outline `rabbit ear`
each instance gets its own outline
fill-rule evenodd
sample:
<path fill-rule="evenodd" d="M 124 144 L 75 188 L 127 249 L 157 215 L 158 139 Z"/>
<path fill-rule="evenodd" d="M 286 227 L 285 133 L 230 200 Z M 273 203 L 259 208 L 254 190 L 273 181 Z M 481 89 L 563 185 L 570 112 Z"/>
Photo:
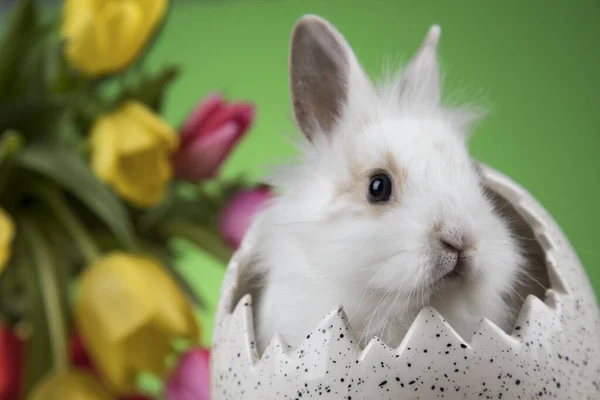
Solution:
<path fill-rule="evenodd" d="M 440 83 L 438 67 L 437 48 L 440 36 L 441 30 L 438 25 L 433 25 L 429 30 L 419 49 L 407 65 L 400 79 L 400 98 L 403 103 L 413 105 L 439 105 L 440 101 Z"/>
<path fill-rule="evenodd" d="M 317 134 L 330 134 L 345 112 L 351 112 L 351 98 L 361 98 L 360 92 L 365 96 L 371 95 L 372 86 L 357 61 L 353 52 L 341 34 L 327 21 L 317 16 L 306 15 L 297 22 L 292 32 L 289 61 L 289 79 L 292 104 L 297 125 L 310 141 Z"/>

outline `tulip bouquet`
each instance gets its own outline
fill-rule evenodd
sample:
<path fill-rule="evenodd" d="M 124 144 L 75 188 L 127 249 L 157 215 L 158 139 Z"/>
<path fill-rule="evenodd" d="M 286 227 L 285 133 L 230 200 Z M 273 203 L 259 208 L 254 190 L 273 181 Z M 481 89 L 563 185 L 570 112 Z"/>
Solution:
<path fill-rule="evenodd" d="M 140 377 L 153 376 L 159 387 L 151 395 L 169 400 L 208 399 L 208 350 L 199 346 L 202 329 L 195 315 L 204 304 L 174 266 L 173 238 L 190 241 L 217 258 L 226 262 L 243 236 L 253 216 L 271 196 L 268 186 L 253 187 L 242 178 L 227 181 L 219 177 L 220 165 L 251 126 L 255 111 L 252 103 L 227 102 L 217 93 L 206 95 L 177 130 L 161 118 L 162 104 L 169 86 L 180 73 L 176 65 L 154 73 L 147 72 L 143 57 L 160 31 L 168 9 L 168 0 L 65 0 L 56 16 L 38 8 L 34 0 L 16 0 L 0 38 L 0 400 L 140 399 Z"/>

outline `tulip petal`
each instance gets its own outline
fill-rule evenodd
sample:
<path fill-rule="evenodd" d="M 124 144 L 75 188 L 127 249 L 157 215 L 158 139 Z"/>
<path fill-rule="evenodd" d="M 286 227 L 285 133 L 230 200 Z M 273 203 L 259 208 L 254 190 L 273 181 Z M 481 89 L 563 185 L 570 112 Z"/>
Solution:
<path fill-rule="evenodd" d="M 152 322 L 141 330 L 126 339 L 122 345 L 128 361 L 131 376 L 140 371 L 149 372 L 161 376 L 165 374 L 167 370 L 165 362 L 165 357 L 171 350 L 171 343 L 174 338 L 171 332 L 160 327 Z"/>
<path fill-rule="evenodd" d="M 6 326 L 0 324 L 0 399 L 8 399 L 19 398 L 21 387 L 22 369 L 24 356 L 25 343 Z"/>
<path fill-rule="evenodd" d="M 80 32 L 76 35 L 67 37 L 66 45 L 66 53 L 67 57 L 76 68 L 80 69 L 86 73 L 92 75 L 100 74 L 106 67 L 107 62 L 107 58 L 100 57 L 99 54 L 104 54 L 106 45 L 102 32 L 102 28 L 98 23 L 98 21 L 90 17 L 85 25 L 82 25 Z"/>
<path fill-rule="evenodd" d="M 232 149 L 232 147 L 239 138 L 240 131 L 238 129 L 237 124 L 231 122 L 224 125 L 203 140 L 193 142 L 190 146 L 183 148 L 175 155 L 173 164 L 176 175 L 181 179 L 197 181 L 214 177 L 222 163 Z"/>
<path fill-rule="evenodd" d="M 62 12 L 63 20 L 60 31 L 63 37 L 71 37 L 78 36 L 82 30 L 86 28 L 91 21 L 94 15 L 97 12 L 98 0 L 65 0 L 63 6 Z"/>
<path fill-rule="evenodd" d="M 122 344 L 125 338 L 132 335 L 151 321 L 153 314 L 153 305 L 147 299 L 150 295 L 144 280 L 143 269 L 138 268 L 138 258 L 121 253 L 111 253 L 102 258 L 83 272 L 80 283 L 80 295 L 74 306 L 74 315 L 77 328 L 88 351 L 99 371 L 116 389 L 132 391 L 135 387 L 135 377 L 130 375 L 127 365 L 127 357 Z"/>
<path fill-rule="evenodd" d="M 80 285 L 81 294 L 77 303 L 78 321 L 87 321 L 91 318 L 96 319 L 97 325 L 88 327 L 93 329 L 90 335 L 84 336 L 94 337 L 98 334 L 105 335 L 110 341 L 117 342 L 130 335 L 152 318 L 154 312 L 152 302 L 147 301 L 149 293 L 146 283 L 144 269 L 147 261 L 122 253 L 112 253 L 103 257 L 94 264 L 86 268 L 81 276 Z M 143 262 L 142 268 L 138 265 Z"/>
<path fill-rule="evenodd" d="M 146 131 L 156 135 L 159 140 L 163 141 L 170 152 L 178 147 L 178 137 L 174 130 L 159 118 L 146 106 L 138 102 L 129 102 L 123 105 L 122 111 L 131 121 L 135 121 L 141 125 Z"/>
<path fill-rule="evenodd" d="M 102 12 L 97 15 L 102 28 L 103 39 L 106 40 L 106 45 L 111 45 L 111 51 L 104 52 L 105 62 L 109 65 L 113 65 L 118 69 L 122 68 L 127 65 L 137 52 L 141 46 L 142 41 L 147 34 L 145 25 L 143 20 L 144 16 L 140 5 L 130 1 L 107 1 L 103 7 Z"/>
<path fill-rule="evenodd" d="M 168 370 L 164 359 L 169 352 L 172 341 L 178 337 L 194 340 L 199 340 L 199 326 L 195 318 L 192 306 L 178 289 L 177 285 L 158 263 L 152 259 L 115 252 L 104 256 L 84 271 L 81 280 L 79 298 L 75 301 L 74 313 L 76 324 L 95 366 L 117 392 L 121 394 L 134 393 L 136 386 L 136 378 L 140 370 L 162 375 Z"/>
<path fill-rule="evenodd" d="M 90 75 L 98 75 L 116 71 L 122 69 L 135 59 L 165 14 L 168 4 L 168 0 L 130 0 L 126 1 L 104 0 L 65 0 L 62 17 L 61 36 L 67 39 L 67 58 L 75 66 Z"/>
<path fill-rule="evenodd" d="M 11 249 L 15 234 L 15 228 L 14 221 L 12 218 L 4 209 L 0 208 L 0 277 L 11 255 L 12 251 Z"/>
<path fill-rule="evenodd" d="M 92 128 L 90 140 L 92 150 L 91 161 L 91 167 L 95 174 L 104 182 L 109 182 L 114 174 L 117 164 L 117 142 L 115 136 L 120 130 L 113 119 L 101 118 Z"/>
<path fill-rule="evenodd" d="M 251 224 L 256 214 L 266 207 L 273 195 L 269 187 L 265 185 L 251 190 L 239 193 L 233 196 L 220 213 L 218 224 L 219 231 L 223 239 L 233 248 L 237 248 L 240 244 Z"/>
<path fill-rule="evenodd" d="M 180 179 L 196 181 L 214 177 L 218 171 L 222 163 L 236 144 L 247 131 L 254 118 L 255 110 L 253 104 L 241 103 L 235 103 L 225 106 L 223 99 L 218 93 L 212 93 L 204 99 L 201 103 L 187 119 L 182 127 L 180 135 L 180 148 L 173 161 L 176 176 Z"/>
<path fill-rule="evenodd" d="M 164 190 L 170 176 L 170 170 L 165 170 L 163 156 L 162 152 L 158 149 L 149 149 L 131 155 L 119 158 L 119 173 L 114 176 L 112 182 L 117 191 L 138 207 L 151 207 L 160 201 L 164 194 Z"/>
<path fill-rule="evenodd" d="M 246 131 L 254 118 L 255 110 L 253 105 L 244 103 L 233 103 L 208 116 L 202 127 L 202 135 L 208 135 L 213 131 L 217 129 L 226 123 L 234 121 L 237 124 L 240 136 Z"/>
<path fill-rule="evenodd" d="M 162 16 L 165 14 L 168 4 L 168 2 L 164 0 L 146 0 L 141 2 L 144 5 L 146 13 L 146 20 L 151 22 L 149 29 L 154 30 L 160 21 Z"/>
<path fill-rule="evenodd" d="M 113 398 L 107 390 L 90 374 L 85 372 L 74 370 L 68 370 L 55 374 L 49 375 L 42 380 L 38 385 L 34 387 L 32 394 L 27 398 L 31 400 L 63 400 L 67 399 L 88 400 L 113 400 Z"/>
<path fill-rule="evenodd" d="M 91 143 L 92 147 L 91 165 L 94 172 L 102 181 L 111 185 L 125 199 L 136 206 L 142 208 L 148 208 L 157 204 L 162 198 L 172 176 L 170 156 L 177 145 L 178 139 L 175 132 L 164 123 L 146 107 L 136 102 L 129 102 L 113 113 L 103 116 L 97 121 L 92 129 Z"/>
<path fill-rule="evenodd" d="M 182 355 L 178 361 L 177 367 L 165 384 L 165 396 L 166 400 L 210 400 L 210 352 L 206 349 L 194 349 Z"/>
<path fill-rule="evenodd" d="M 224 107 L 224 102 L 222 96 L 218 93 L 211 93 L 203 99 L 201 103 L 197 106 L 185 121 L 180 130 L 180 140 L 182 146 L 187 145 L 197 135 L 206 131 L 203 125 L 207 118 Z"/>
<path fill-rule="evenodd" d="M 179 336 L 194 340 L 199 340 L 199 327 L 193 315 L 192 306 L 184 296 L 179 288 L 163 268 L 153 262 L 149 262 L 144 271 L 150 293 L 160 292 L 160 296 L 153 296 L 153 306 L 155 310 L 154 322 L 158 328 L 170 332 L 174 336 Z"/>

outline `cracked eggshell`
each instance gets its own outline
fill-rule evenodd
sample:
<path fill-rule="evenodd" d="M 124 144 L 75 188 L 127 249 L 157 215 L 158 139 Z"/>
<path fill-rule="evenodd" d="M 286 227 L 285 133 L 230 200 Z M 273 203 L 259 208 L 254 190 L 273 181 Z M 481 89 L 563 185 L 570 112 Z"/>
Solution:
<path fill-rule="evenodd" d="M 236 399 L 298 399 L 309 398 L 361 400 L 388 399 L 469 399 L 473 398 L 514 399 L 600 399 L 600 314 L 596 298 L 580 262 L 569 242 L 551 217 L 531 195 L 504 175 L 486 166 L 481 167 L 486 185 L 509 201 L 524 217 L 533 229 L 545 252 L 550 285 L 543 300 L 531 295 L 526 299 L 512 332 L 507 333 L 485 318 L 469 342 L 460 337 L 436 310 L 429 307 L 422 310 L 399 347 L 392 349 L 375 337 L 361 352 L 354 351 L 356 340 L 348 329 L 343 309 L 325 310 L 322 322 L 311 332 L 297 349 L 289 348 L 280 337 L 275 336 L 261 357 L 256 350 L 252 317 L 252 298 L 247 294 L 236 304 L 232 304 L 236 294 L 240 269 L 247 263 L 253 237 L 248 235 L 230 262 L 223 282 L 215 323 L 211 361 L 211 398 L 215 400 Z"/>

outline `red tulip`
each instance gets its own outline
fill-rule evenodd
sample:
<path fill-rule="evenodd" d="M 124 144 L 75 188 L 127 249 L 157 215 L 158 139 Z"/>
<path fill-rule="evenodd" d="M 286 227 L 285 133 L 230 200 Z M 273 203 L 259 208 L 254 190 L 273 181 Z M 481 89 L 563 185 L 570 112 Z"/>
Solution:
<path fill-rule="evenodd" d="M 273 195 L 268 185 L 262 185 L 253 189 L 235 194 L 223 208 L 219 216 L 218 226 L 220 234 L 226 243 L 234 249 L 238 247 L 250 226 L 256 214 L 264 208 Z"/>
<path fill-rule="evenodd" d="M 0 400 L 12 400 L 18 398 L 21 390 L 21 381 L 24 352 L 24 342 L 12 331 L 4 325 L 0 325 Z"/>
<path fill-rule="evenodd" d="M 209 400 L 210 396 L 209 362 L 210 356 L 210 350 L 199 348 L 187 352 L 181 356 L 175 369 L 169 379 L 165 382 L 164 389 L 165 400 Z"/>
<path fill-rule="evenodd" d="M 179 179 L 191 181 L 200 181 L 206 179 L 213 178 L 219 170 L 222 163 L 249 128 L 254 118 L 255 110 L 254 106 L 248 103 L 236 102 L 227 104 L 219 94 L 214 93 L 207 96 L 193 111 L 181 128 L 179 150 L 174 154 L 173 165 L 175 176 Z"/>
<path fill-rule="evenodd" d="M 83 369 L 91 373 L 95 374 L 95 369 L 83 344 L 79 335 L 73 334 L 70 339 L 68 345 L 69 359 L 72 364 L 80 369 Z"/>

